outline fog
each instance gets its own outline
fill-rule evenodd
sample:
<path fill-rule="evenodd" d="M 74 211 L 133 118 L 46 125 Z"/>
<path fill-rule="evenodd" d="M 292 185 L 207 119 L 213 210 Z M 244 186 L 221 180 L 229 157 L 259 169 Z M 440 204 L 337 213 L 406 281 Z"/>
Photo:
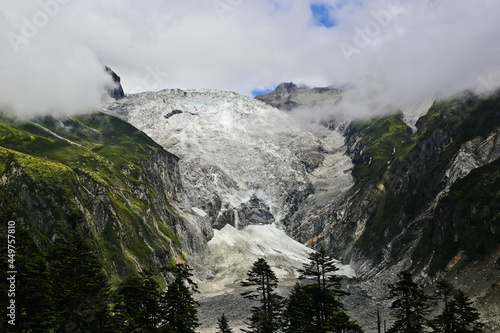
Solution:
<path fill-rule="evenodd" d="M 364 116 L 414 103 L 429 97 L 445 97 L 467 89 L 488 93 L 500 86 L 499 2 L 492 0 L 391 1 L 329 0 L 319 2 L 328 13 L 331 24 L 324 26 L 315 17 L 310 5 L 318 1 L 296 0 L 220 0 L 210 1 L 194 0 L 181 2 L 172 0 L 122 1 L 96 1 L 47 0 L 15 2 L 0 0 L 0 104 L 2 108 L 29 115 L 52 112 L 76 112 L 101 106 L 103 87 L 111 83 L 103 68 L 107 64 L 120 75 L 126 93 L 174 88 L 218 88 L 250 95 L 253 90 L 271 88 L 282 82 L 293 82 L 310 86 L 324 86 L 332 84 L 350 88 L 335 112 Z"/>

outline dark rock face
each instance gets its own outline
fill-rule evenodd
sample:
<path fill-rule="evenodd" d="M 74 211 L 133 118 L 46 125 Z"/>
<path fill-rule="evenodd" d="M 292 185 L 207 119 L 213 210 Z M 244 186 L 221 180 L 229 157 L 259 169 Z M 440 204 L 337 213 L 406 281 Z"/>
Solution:
<path fill-rule="evenodd" d="M 214 196 L 213 200 L 205 204 L 201 207 L 205 213 L 207 213 L 210 218 L 211 224 L 214 229 L 220 230 L 228 224 L 238 229 L 242 229 L 249 225 L 256 225 L 271 224 L 275 222 L 275 219 L 267 205 L 255 196 L 251 197 L 249 201 L 243 203 L 236 208 L 228 207 L 222 207 L 222 202 L 218 196 Z"/>
<path fill-rule="evenodd" d="M 343 116 L 325 116 L 337 101 L 341 99 L 342 90 L 333 86 L 325 87 L 319 87 L 311 88 L 304 86 L 299 87 L 293 83 L 282 83 L 277 86 L 275 90 L 269 93 L 256 96 L 255 99 L 259 100 L 265 103 L 284 111 L 291 111 L 298 112 L 305 118 L 317 123 L 332 130 L 335 128 L 342 128 L 350 122 Z"/>
<path fill-rule="evenodd" d="M 110 68 L 106 66 L 105 69 L 108 74 L 112 76 L 113 82 L 116 84 L 112 87 L 108 87 L 107 90 L 109 96 L 115 99 L 120 99 L 124 97 L 125 97 L 125 95 L 123 89 L 121 85 L 121 80 L 119 76 Z"/>
<path fill-rule="evenodd" d="M 291 82 L 289 83 L 282 83 L 277 86 L 275 90 L 267 94 L 258 95 L 255 98 L 284 111 L 290 111 L 295 108 L 298 104 L 290 99 L 290 98 L 299 88 Z"/>
<path fill-rule="evenodd" d="M 239 225 L 240 228 L 249 225 L 273 224 L 275 220 L 274 217 L 271 213 L 269 207 L 263 202 L 254 196 L 247 202 L 240 205 L 237 209 L 239 218 L 241 225 Z"/>
<path fill-rule="evenodd" d="M 181 110 L 175 109 L 170 112 L 164 115 L 165 118 L 167 119 L 177 114 L 181 114 L 184 112 Z"/>

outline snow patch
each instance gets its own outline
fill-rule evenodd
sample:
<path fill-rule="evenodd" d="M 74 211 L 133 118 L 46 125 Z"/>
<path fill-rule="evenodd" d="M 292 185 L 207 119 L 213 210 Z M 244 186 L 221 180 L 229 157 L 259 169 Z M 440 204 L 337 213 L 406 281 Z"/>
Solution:
<path fill-rule="evenodd" d="M 435 99 L 434 98 L 430 98 L 425 100 L 420 103 L 415 104 L 402 109 L 403 115 L 403 120 L 407 125 L 411 127 L 414 133 L 417 131 L 416 124 L 421 117 L 427 114 L 430 109 L 434 103 Z"/>
<path fill-rule="evenodd" d="M 201 209 L 196 207 L 192 207 L 191 209 L 197 214 L 202 217 L 206 217 L 208 214 Z"/>
<path fill-rule="evenodd" d="M 258 258 L 264 258 L 275 272 L 279 279 L 296 280 L 299 276 L 298 270 L 303 268 L 303 264 L 309 262 L 308 256 L 315 251 L 285 235 L 284 231 L 274 225 L 250 225 L 240 231 L 230 225 L 226 225 L 223 229 L 214 232 L 214 236 L 208 244 L 207 250 L 203 259 L 203 263 L 211 268 L 214 273 L 211 279 L 204 281 L 200 284 L 200 289 L 204 298 L 218 295 L 235 293 L 240 287 L 240 282 L 244 280 L 249 269 Z M 348 265 L 343 265 L 337 261 L 338 270 L 337 274 L 351 278 L 356 276 L 354 270 Z"/>

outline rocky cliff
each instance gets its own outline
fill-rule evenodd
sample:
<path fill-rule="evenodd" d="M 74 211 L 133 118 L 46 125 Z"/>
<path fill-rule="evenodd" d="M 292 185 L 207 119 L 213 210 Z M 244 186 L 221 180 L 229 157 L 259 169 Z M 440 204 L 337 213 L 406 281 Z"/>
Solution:
<path fill-rule="evenodd" d="M 7 115 L 2 115 L 0 126 L 1 145 L 0 150 L 0 205 L 3 220 L 13 220 L 28 229 L 42 249 L 57 237 L 66 237 L 73 227 L 87 230 L 92 236 L 96 248 L 103 260 L 108 273 L 117 278 L 145 267 L 157 267 L 167 265 L 173 261 L 184 260 L 184 256 L 200 251 L 206 242 L 200 239 L 203 234 L 195 222 L 190 223 L 189 216 L 180 216 L 185 198 L 181 184 L 177 157 L 169 153 L 136 128 L 116 118 L 98 112 L 79 116 L 46 117 L 23 123 Z M 71 226 L 68 217 L 75 214 L 83 217 L 76 226 Z"/>
<path fill-rule="evenodd" d="M 56 237 L 64 237 L 71 230 L 66 217 L 77 211 L 84 218 L 77 227 L 89 230 L 108 270 L 116 278 L 143 267 L 158 267 L 173 261 L 187 260 L 195 269 L 202 289 L 207 291 L 201 316 L 208 321 L 216 308 L 236 302 L 238 283 L 257 254 L 273 258 L 275 269 L 291 279 L 308 251 L 296 241 L 313 249 L 323 246 L 343 264 L 350 279 L 346 284 L 352 294 L 347 305 L 350 312 L 370 332 L 374 330 L 375 308 L 380 307 L 383 315 L 387 315 L 387 282 L 393 282 L 399 270 L 411 269 L 419 280 L 430 286 L 440 277 L 447 277 L 473 297 L 491 331 L 498 330 L 500 290 L 498 275 L 500 264 L 500 192 L 500 95 L 482 98 L 469 93 L 444 101 L 430 100 L 396 113 L 362 120 L 304 117 L 300 114 L 334 109 L 343 92 L 334 88 L 310 88 L 283 83 L 275 91 L 256 100 L 233 93 L 215 90 L 169 90 L 131 95 L 110 102 L 105 112 L 69 117 L 48 117 L 24 123 L 2 114 L 0 154 L 0 205 L 4 219 L 14 219 L 29 229 L 42 249 Z M 282 255 L 293 248 L 302 253 L 290 261 Z M 229 265 L 226 258 L 242 265 Z M 205 331 L 211 332 L 210 322 Z"/>
<path fill-rule="evenodd" d="M 356 182 L 343 198 L 329 203 L 304 219 L 288 225 L 287 230 L 302 242 L 315 246 L 325 245 L 332 255 L 351 265 L 361 279 L 382 286 L 394 276 L 394 269 L 412 269 L 420 280 L 430 286 L 439 277 L 452 278 L 473 297 L 488 322 L 488 330 L 495 331 L 499 328 L 498 307 L 500 284 L 498 277 L 498 263 L 500 259 L 500 223 L 499 162 L 500 98 L 499 94 L 486 98 L 481 98 L 471 93 L 465 93 L 449 100 L 433 102 L 426 101 L 420 106 L 406 109 L 401 113 L 352 122 L 344 134 L 347 150 L 354 166 L 351 171 Z M 385 295 L 382 290 L 375 287 L 365 289 L 372 299 L 382 299 Z M 415 114 L 421 114 L 420 118 L 415 123 Z M 427 104 L 428 111 L 421 112 Z"/>

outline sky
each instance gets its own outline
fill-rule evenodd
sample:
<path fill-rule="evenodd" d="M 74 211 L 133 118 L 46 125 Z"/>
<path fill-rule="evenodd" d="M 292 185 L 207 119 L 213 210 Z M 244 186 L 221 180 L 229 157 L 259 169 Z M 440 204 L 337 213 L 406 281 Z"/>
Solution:
<path fill-rule="evenodd" d="M 467 89 L 488 93 L 500 86 L 500 2 L 496 0 L 333 0 L 316 1 L 302 0 L 142 0 L 77 1 L 73 0 L 0 0 L 0 108 L 28 115 L 60 111 L 75 112 L 99 107 L 102 99 L 102 88 L 112 83 L 102 68 L 109 65 L 121 78 L 126 94 L 172 88 L 213 88 L 233 91 L 250 96 L 271 90 L 282 82 L 319 86 L 336 85 L 347 89 L 341 108 L 342 112 L 363 115 L 416 103 L 429 97 L 445 97 Z"/>

